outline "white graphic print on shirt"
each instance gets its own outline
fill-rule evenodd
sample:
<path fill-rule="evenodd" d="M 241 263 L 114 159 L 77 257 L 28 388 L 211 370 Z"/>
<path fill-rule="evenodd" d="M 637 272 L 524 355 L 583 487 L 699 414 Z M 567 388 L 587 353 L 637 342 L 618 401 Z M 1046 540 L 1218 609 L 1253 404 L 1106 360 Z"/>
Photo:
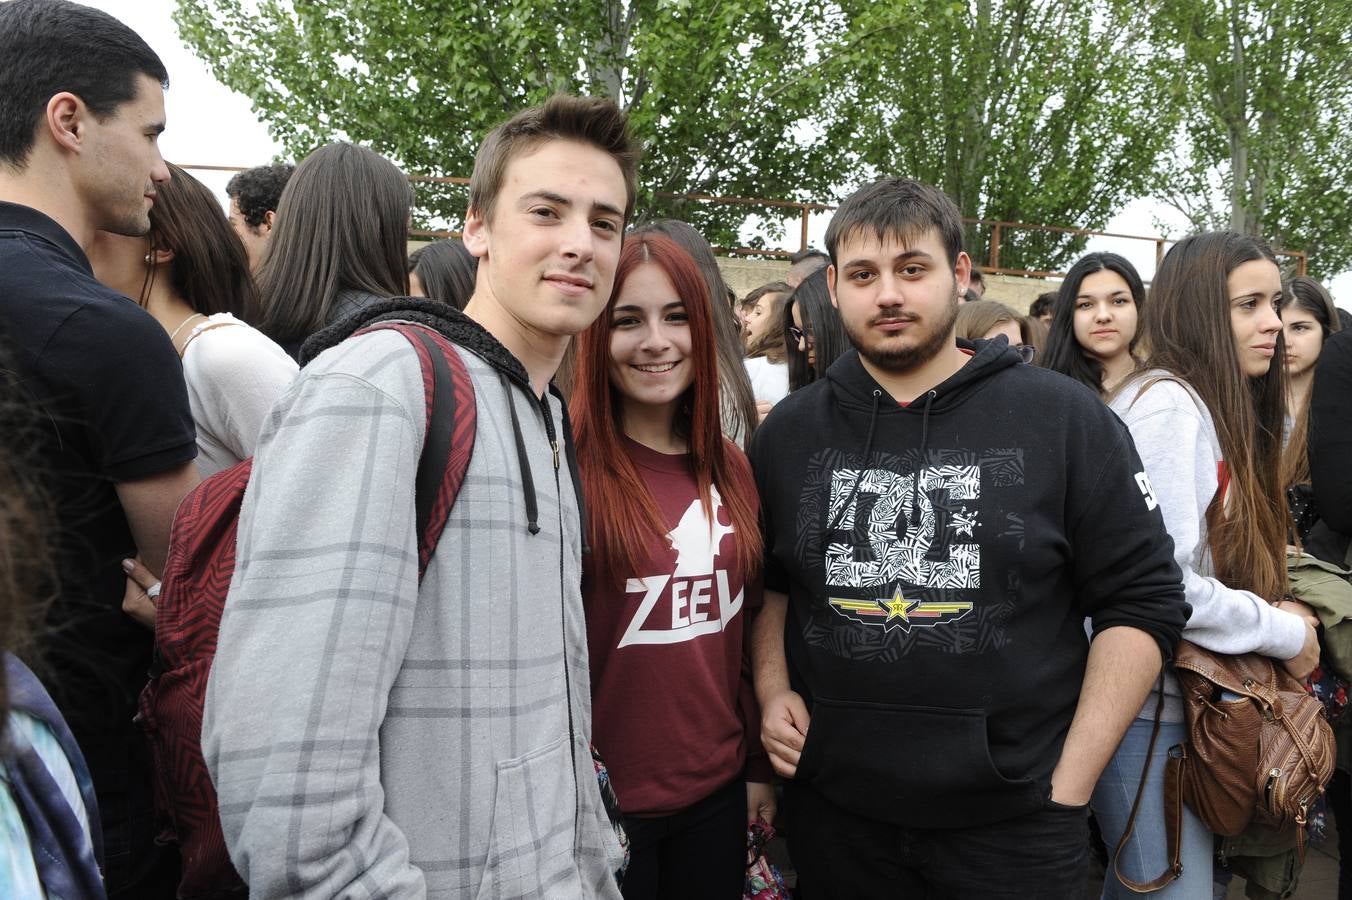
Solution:
<path fill-rule="evenodd" d="M 734 532 L 734 527 L 717 522 L 722 500 L 716 488 L 711 488 L 712 523 L 706 518 L 698 498 L 694 499 L 667 538 L 678 556 L 674 573 L 628 579 L 625 592 L 643 594 L 639 607 L 618 644 L 619 648 L 636 644 L 675 644 L 722 631 L 735 617 L 743 605 L 744 589 L 732 597 L 726 568 L 714 568 L 722 538 Z"/>

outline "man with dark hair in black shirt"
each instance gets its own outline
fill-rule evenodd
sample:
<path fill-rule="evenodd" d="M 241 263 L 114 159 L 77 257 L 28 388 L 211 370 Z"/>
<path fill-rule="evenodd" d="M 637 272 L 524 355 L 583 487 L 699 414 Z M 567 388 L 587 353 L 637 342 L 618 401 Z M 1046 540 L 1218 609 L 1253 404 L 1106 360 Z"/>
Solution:
<path fill-rule="evenodd" d="M 226 194 L 230 198 L 229 221 L 245 245 L 251 268 L 256 271 L 266 248 L 281 195 L 295 168 L 291 165 L 280 164 L 254 167 L 243 171 L 232 177 L 226 186 Z"/>
<path fill-rule="evenodd" d="M 139 36 L 105 13 L 60 0 L 14 0 L 0 9 L 0 228 L 0 329 L 14 348 L 20 382 L 48 424 L 40 451 L 59 525 L 55 578 L 59 585 L 42 651 L 50 669 L 49 686 L 88 760 L 103 823 L 106 880 L 110 897 L 174 897 L 176 853 L 155 846 L 150 764 L 145 740 L 131 720 L 151 659 L 152 636 L 120 611 L 127 585 L 120 560 L 137 555 L 155 573 L 162 569 L 174 512 L 183 495 L 197 483 L 195 435 L 180 365 L 163 328 L 134 302 L 95 282 L 84 250 L 99 229 L 130 236 L 146 235 L 157 186 L 170 178 L 156 141 L 164 126 L 164 65 Z"/>

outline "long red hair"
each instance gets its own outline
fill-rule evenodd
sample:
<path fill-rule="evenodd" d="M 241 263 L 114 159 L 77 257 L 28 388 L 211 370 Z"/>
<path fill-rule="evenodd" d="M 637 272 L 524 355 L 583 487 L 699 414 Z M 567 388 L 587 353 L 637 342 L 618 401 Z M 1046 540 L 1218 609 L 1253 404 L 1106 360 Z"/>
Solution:
<path fill-rule="evenodd" d="M 687 439 L 692 470 L 706 518 L 713 520 L 711 487 L 716 487 L 733 523 L 737 563 L 748 580 L 759 570 L 762 544 L 754 500 L 746 495 L 745 485 L 753 484 L 749 462 L 743 453 L 722 436 L 714 325 L 708 288 L 694 259 L 673 240 L 655 232 L 628 236 L 619 258 L 613 292 L 602 315 L 578 337 L 570 407 L 587 510 L 592 563 L 603 579 L 614 580 L 636 574 L 649 547 L 660 542 L 668 531 L 653 494 L 623 446 L 622 403 L 609 378 L 612 310 L 626 279 L 641 265 L 656 264 L 669 279 L 685 306 L 691 338 L 691 365 L 696 375 L 678 405 L 674 429 Z"/>

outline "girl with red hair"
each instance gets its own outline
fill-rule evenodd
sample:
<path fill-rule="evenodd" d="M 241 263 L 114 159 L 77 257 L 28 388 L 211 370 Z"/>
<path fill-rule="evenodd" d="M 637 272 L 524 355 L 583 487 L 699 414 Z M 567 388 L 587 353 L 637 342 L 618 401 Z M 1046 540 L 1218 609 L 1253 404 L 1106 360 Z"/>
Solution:
<path fill-rule="evenodd" d="M 630 235 L 620 256 L 612 296 L 605 311 L 579 339 L 571 406 L 588 518 L 589 555 L 584 562 L 583 595 L 586 606 L 593 696 L 593 743 L 606 761 L 626 824 L 632 854 L 622 888 L 627 899 L 665 897 L 740 898 L 745 879 L 747 821 L 771 821 L 774 810 L 769 765 L 759 744 L 759 720 L 747 660 L 748 614 L 760 605 L 758 499 L 747 457 L 721 434 L 713 310 L 706 285 L 692 256 L 663 234 Z"/>

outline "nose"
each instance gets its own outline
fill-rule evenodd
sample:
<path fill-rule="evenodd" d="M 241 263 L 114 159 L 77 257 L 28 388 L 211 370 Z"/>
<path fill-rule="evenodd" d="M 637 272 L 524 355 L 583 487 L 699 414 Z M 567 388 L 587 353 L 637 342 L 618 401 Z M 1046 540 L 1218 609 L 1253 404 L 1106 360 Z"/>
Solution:
<path fill-rule="evenodd" d="M 1282 323 L 1279 315 L 1276 309 L 1270 305 L 1263 305 L 1261 308 L 1259 324 L 1259 331 L 1263 334 L 1274 334 L 1282 330 Z"/>
<path fill-rule="evenodd" d="M 566 258 L 583 263 L 588 262 L 594 257 L 594 251 L 592 225 L 587 216 L 579 213 L 568 216 L 562 224 L 563 233 L 561 237 L 560 252 Z"/>
<path fill-rule="evenodd" d="M 162 156 L 156 147 L 154 165 L 150 174 L 151 181 L 156 184 L 163 184 L 168 183 L 171 179 L 171 174 Z"/>
<path fill-rule="evenodd" d="M 650 324 L 645 328 L 640 345 L 640 349 L 653 353 L 660 353 L 671 347 L 671 338 L 664 323 L 659 321 Z"/>
<path fill-rule="evenodd" d="M 891 272 L 885 271 L 880 274 L 878 281 L 878 291 L 875 297 L 876 304 L 881 307 L 889 307 L 902 305 L 903 299 L 901 288 L 901 280 Z"/>
<path fill-rule="evenodd" d="M 1111 320 L 1111 309 L 1108 303 L 1098 303 L 1095 307 L 1095 321 L 1100 322 L 1107 322 Z"/>

